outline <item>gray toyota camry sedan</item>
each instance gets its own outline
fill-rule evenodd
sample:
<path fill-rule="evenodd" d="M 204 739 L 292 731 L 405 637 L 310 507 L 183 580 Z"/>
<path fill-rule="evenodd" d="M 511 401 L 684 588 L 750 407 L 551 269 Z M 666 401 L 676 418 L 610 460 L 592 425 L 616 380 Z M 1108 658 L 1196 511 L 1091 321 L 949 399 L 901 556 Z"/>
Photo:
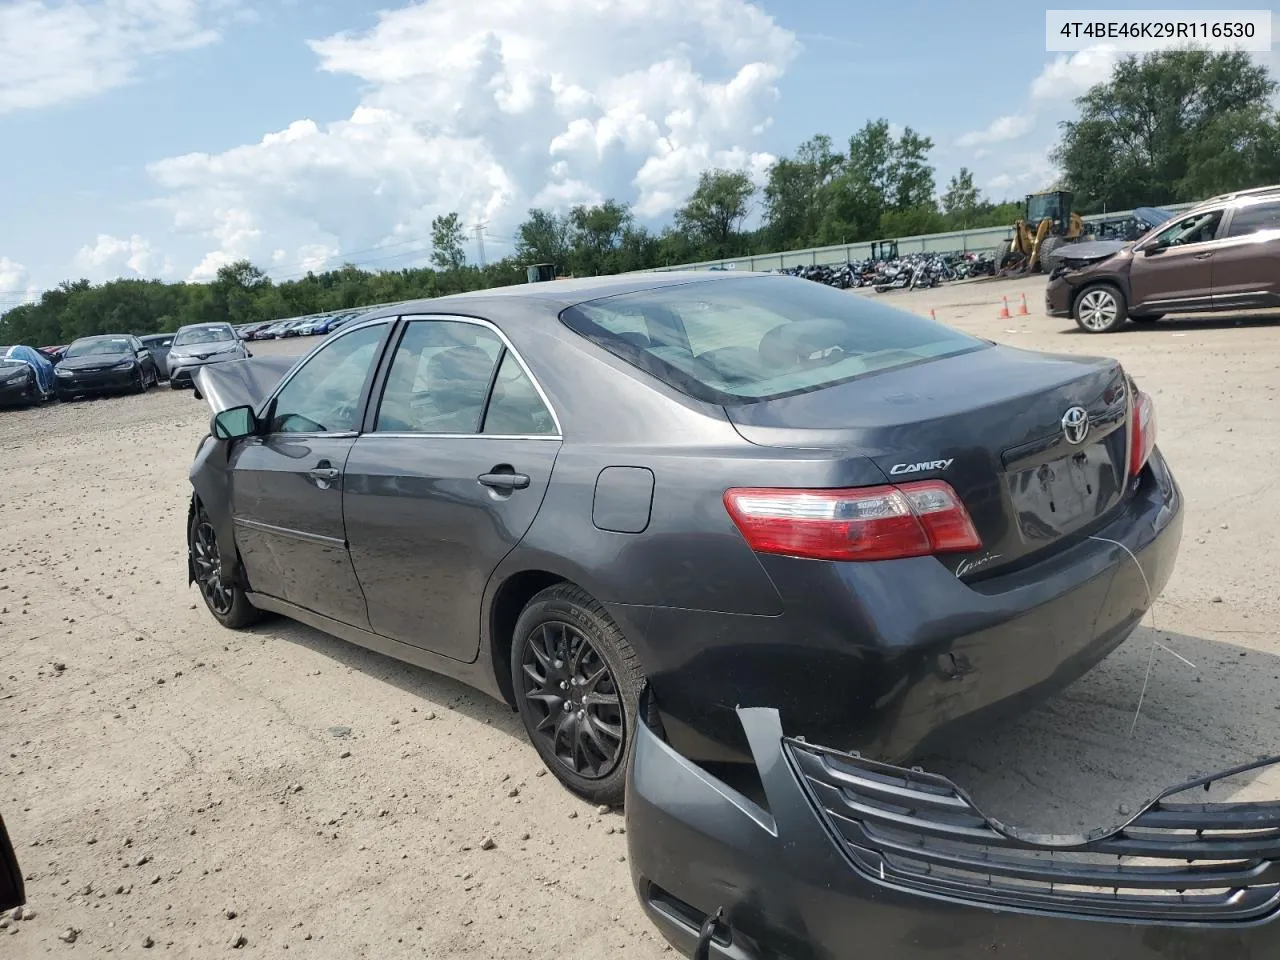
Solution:
<path fill-rule="evenodd" d="M 382 307 L 328 337 L 300 361 L 266 357 L 206 366 L 196 380 L 216 414 L 190 472 L 189 571 L 215 618 L 234 629 L 271 610 L 375 650 L 460 679 L 512 705 L 548 768 L 570 789 L 597 802 L 619 802 L 639 719 L 653 723 L 673 749 L 694 762 L 751 760 L 736 708 L 773 708 L 790 734 L 892 761 L 911 756 L 954 732 L 1038 702 L 1077 678 L 1127 638 L 1172 573 L 1181 534 L 1181 494 L 1156 446 L 1153 402 L 1114 360 L 1046 355 L 995 344 L 876 302 L 794 277 L 699 272 L 556 281 Z"/>

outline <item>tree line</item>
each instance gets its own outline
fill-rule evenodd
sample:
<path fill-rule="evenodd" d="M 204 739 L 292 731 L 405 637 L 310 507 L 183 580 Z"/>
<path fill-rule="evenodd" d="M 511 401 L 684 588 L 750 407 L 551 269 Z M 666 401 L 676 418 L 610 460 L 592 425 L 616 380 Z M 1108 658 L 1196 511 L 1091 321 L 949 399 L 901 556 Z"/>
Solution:
<path fill-rule="evenodd" d="M 210 284 L 123 278 L 94 286 L 86 280 L 66 281 L 0 316 L 0 343 L 55 344 L 98 332 L 167 332 L 187 323 L 221 321 L 240 324 L 525 282 L 525 266 L 548 262 L 564 275 L 590 276 L 790 249 L 1010 224 L 1023 214 L 1023 200 L 994 203 L 979 192 L 971 172 L 962 167 L 940 191 L 930 159 L 934 141 L 908 127 L 896 133 L 885 118 L 870 121 L 840 144 L 825 134 L 816 135 L 773 164 L 759 190 L 743 170 L 707 169 L 668 225 L 653 230 L 638 221 L 628 204 L 612 199 L 559 212 L 533 208 L 516 230 L 515 254 L 482 267 L 466 260 L 463 221 L 456 211 L 433 219 L 428 264 L 396 270 L 365 270 L 353 264 L 279 283 L 247 260 L 225 265 Z M 1059 182 L 1036 187 L 1072 189 L 1077 211 L 1088 213 L 1197 199 L 1231 189 L 1280 180 L 1280 120 L 1271 101 L 1278 85 L 1245 54 L 1180 50 L 1124 59 L 1108 82 L 1097 85 L 1076 101 L 1079 118 L 1061 124 L 1061 138 L 1052 156 L 1060 171 Z M 744 228 L 757 212 L 759 227 Z"/>

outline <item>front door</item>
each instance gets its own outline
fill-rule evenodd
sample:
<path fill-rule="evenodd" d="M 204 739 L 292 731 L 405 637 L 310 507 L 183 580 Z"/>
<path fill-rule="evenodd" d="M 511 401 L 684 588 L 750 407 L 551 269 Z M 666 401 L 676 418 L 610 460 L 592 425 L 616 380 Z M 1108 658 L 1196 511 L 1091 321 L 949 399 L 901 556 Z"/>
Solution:
<path fill-rule="evenodd" d="M 1220 242 L 1214 256 L 1213 289 L 1215 309 L 1223 309 L 1280 306 L 1280 202 L 1268 201 L 1241 206 L 1234 210 L 1227 226 L 1226 239 Z"/>
<path fill-rule="evenodd" d="M 263 435 L 246 439 L 232 451 L 232 509 L 237 547 L 253 591 L 275 597 L 347 624 L 368 629 L 366 605 L 348 555 L 342 508 L 343 473 L 356 436 L 365 397 L 389 322 L 358 329 L 327 342 L 292 374 L 262 412 L 269 425 Z"/>
<path fill-rule="evenodd" d="M 367 602 L 372 629 L 378 634 L 466 662 L 475 660 L 478 650 L 483 592 L 491 573 L 527 532 L 543 500 L 560 443 L 558 425 L 526 368 L 492 326 L 456 318 L 413 318 L 406 323 L 370 427 L 355 442 L 346 466 L 344 506 L 350 554 Z"/>
<path fill-rule="evenodd" d="M 1136 312 L 1164 312 L 1180 309 L 1209 308 L 1212 300 L 1212 278 L 1215 241 L 1223 216 L 1222 209 L 1190 216 L 1170 226 L 1135 250 L 1130 273 L 1130 310 Z"/>

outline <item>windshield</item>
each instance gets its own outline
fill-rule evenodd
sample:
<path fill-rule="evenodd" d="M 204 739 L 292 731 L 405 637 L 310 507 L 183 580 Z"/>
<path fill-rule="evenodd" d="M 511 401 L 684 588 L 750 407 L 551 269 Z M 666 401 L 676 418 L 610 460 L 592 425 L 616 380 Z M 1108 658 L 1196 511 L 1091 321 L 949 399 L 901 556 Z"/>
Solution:
<path fill-rule="evenodd" d="M 1053 194 L 1038 196 L 1033 196 L 1028 199 L 1028 210 L 1027 219 L 1030 225 L 1034 225 L 1045 219 L 1059 219 L 1060 212 L 1058 196 Z"/>
<path fill-rule="evenodd" d="M 126 338 L 103 338 L 76 341 L 68 347 L 65 357 L 70 358 L 93 356 L 127 355 L 132 353 L 131 343 Z"/>
<path fill-rule="evenodd" d="M 235 340 L 235 332 L 228 326 L 217 326 L 215 327 L 198 327 L 181 330 L 177 333 L 172 344 L 173 347 L 198 344 L 215 343 Z"/>
<path fill-rule="evenodd" d="M 574 331 L 683 392 L 714 403 L 753 401 L 812 391 L 872 373 L 983 348 L 986 343 L 919 316 L 806 280 L 775 277 L 753 277 L 682 284 L 591 301 L 565 310 L 560 319 Z"/>

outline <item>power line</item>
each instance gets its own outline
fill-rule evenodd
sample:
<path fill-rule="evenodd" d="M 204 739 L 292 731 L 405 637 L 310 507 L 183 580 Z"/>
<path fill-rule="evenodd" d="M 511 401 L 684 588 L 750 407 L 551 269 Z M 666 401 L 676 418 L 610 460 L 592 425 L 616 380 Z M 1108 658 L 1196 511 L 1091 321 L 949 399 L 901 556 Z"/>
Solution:
<path fill-rule="evenodd" d="M 487 221 L 479 221 L 473 227 L 476 239 L 479 264 L 482 269 L 487 265 L 484 244 L 484 233 L 487 226 Z"/>

